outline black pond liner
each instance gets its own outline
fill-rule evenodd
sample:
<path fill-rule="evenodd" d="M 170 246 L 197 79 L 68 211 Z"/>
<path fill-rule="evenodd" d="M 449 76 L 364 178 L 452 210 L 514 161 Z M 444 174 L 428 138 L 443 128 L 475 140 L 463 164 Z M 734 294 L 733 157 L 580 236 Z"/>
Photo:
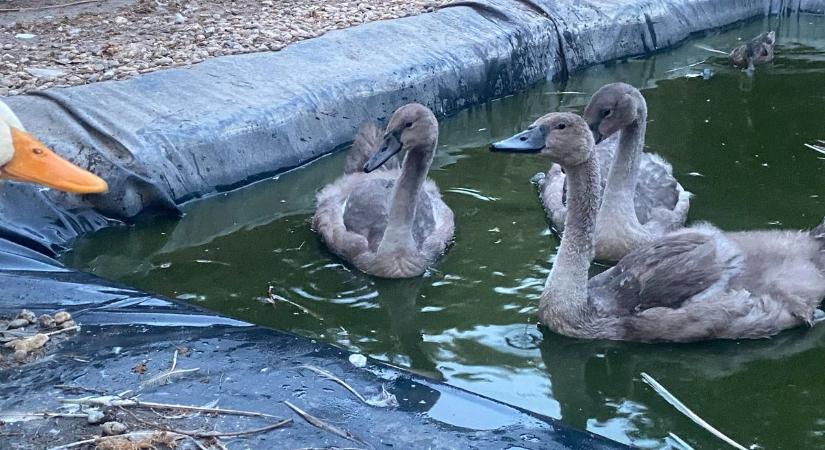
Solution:
<path fill-rule="evenodd" d="M 0 185 L 0 314 L 12 314 L 24 306 L 41 313 L 67 308 L 83 326 L 81 333 L 62 344 L 57 353 L 21 368 L 0 371 L 0 411 L 48 411 L 58 407 L 56 384 L 78 384 L 112 393 L 135 388 L 137 379 L 130 369 L 149 356 L 161 371 L 178 344 L 195 349 L 185 359 L 186 367 L 199 367 L 207 382 L 183 379 L 147 392 L 143 400 L 160 398 L 192 405 L 219 399 L 221 407 L 257 410 L 294 418 L 281 401 L 288 399 L 322 418 L 341 425 L 372 445 L 402 448 L 616 448 L 621 446 L 586 432 L 572 431 L 551 420 L 372 361 L 367 370 L 353 368 L 343 351 L 293 335 L 256 327 L 69 270 L 53 259 L 77 237 L 149 211 L 178 213 L 180 203 L 231 189 L 305 163 L 348 142 L 363 120 L 386 120 L 395 108 L 412 100 L 425 104 L 442 116 L 472 105 L 517 92 L 548 77 L 562 77 L 583 66 L 668 48 L 695 33 L 778 11 L 825 12 L 824 0 L 659 0 L 653 1 L 491 0 L 408 18 L 371 23 L 290 45 L 281 51 L 215 58 L 189 68 L 160 71 L 128 80 L 44 91 L 5 99 L 29 129 L 60 154 L 106 177 L 112 190 L 104 196 L 72 196 L 13 182 Z M 298 421 L 273 433 L 246 437 L 255 448 L 347 446 L 348 442 Z M 385 383 L 401 402 L 400 408 L 369 408 L 335 385 L 297 367 L 304 362 L 324 367 L 369 394 Z M 24 448 L 36 436 L 43 439 L 41 420 L 0 427 L 0 448 Z M 92 434 L 92 429 L 70 427 L 71 419 L 49 419 L 60 444 Z M 11 427 L 23 435 L 3 434 Z"/>

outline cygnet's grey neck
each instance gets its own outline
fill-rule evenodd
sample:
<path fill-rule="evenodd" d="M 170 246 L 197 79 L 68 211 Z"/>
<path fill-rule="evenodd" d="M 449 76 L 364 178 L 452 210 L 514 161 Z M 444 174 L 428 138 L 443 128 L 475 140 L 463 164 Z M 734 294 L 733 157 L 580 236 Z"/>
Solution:
<path fill-rule="evenodd" d="M 587 288 L 589 267 L 594 257 L 594 246 L 595 224 L 600 201 L 600 173 L 595 158 L 591 157 L 583 163 L 573 167 L 566 167 L 568 190 L 568 208 L 565 224 L 565 230 L 559 250 L 542 294 L 539 314 L 544 323 L 558 329 L 567 329 L 571 327 L 569 320 L 574 317 L 583 317 L 587 302 Z"/>
<path fill-rule="evenodd" d="M 604 198 L 601 208 L 601 213 L 607 217 L 618 218 L 626 225 L 641 228 L 635 210 L 634 199 L 644 138 L 646 130 L 647 111 L 642 102 L 641 110 L 635 120 L 622 129 L 614 160 L 609 172 L 607 181 L 604 191 Z"/>
<path fill-rule="evenodd" d="M 427 176 L 433 157 L 433 150 L 428 148 L 409 149 L 403 161 L 401 173 L 395 184 L 391 199 L 391 204 L 389 209 L 387 226 L 378 249 L 378 253 L 388 252 L 403 248 L 414 248 L 415 244 L 412 234 L 412 227 L 417 205 L 418 194 Z"/>

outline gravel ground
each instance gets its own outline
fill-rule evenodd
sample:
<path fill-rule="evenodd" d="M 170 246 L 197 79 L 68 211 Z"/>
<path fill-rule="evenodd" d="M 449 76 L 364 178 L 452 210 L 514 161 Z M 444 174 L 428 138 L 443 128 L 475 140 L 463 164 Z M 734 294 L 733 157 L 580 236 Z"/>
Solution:
<path fill-rule="evenodd" d="M 199 1 L 121 0 L 103 0 L 61 7 L 78 0 L 0 0 L 0 96 L 15 95 L 34 90 L 91 83 L 104 80 L 123 79 L 165 68 L 187 66 L 217 56 L 264 51 L 276 51 L 293 42 L 321 35 L 330 30 L 345 28 L 370 21 L 414 15 L 433 10 L 441 0 L 375 0 L 353 1 L 329 0 L 203 0 Z"/>

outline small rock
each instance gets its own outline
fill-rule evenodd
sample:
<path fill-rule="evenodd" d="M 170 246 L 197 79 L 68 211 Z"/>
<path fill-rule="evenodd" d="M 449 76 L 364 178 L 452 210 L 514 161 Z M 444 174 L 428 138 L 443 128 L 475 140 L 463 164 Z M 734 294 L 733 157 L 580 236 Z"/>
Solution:
<path fill-rule="evenodd" d="M 61 311 L 54 314 L 54 320 L 56 324 L 60 324 L 68 320 L 72 319 L 71 315 L 67 312 L 63 311 Z"/>
<path fill-rule="evenodd" d="M 24 309 L 18 314 L 17 319 L 24 319 L 28 321 L 30 323 L 34 323 L 36 320 L 36 315 L 31 311 L 27 309 Z"/>
<path fill-rule="evenodd" d="M 349 360 L 351 364 L 352 364 L 356 367 L 361 368 L 365 367 L 367 364 L 367 359 L 364 355 L 360 354 L 353 354 L 349 356 Z"/>
<path fill-rule="evenodd" d="M 29 68 L 24 69 L 32 75 L 39 78 L 53 79 L 61 76 L 66 73 L 62 70 L 58 69 L 46 68 L 40 68 L 33 67 Z"/>
<path fill-rule="evenodd" d="M 87 413 L 87 422 L 90 424 L 98 424 L 102 422 L 105 418 L 105 414 L 101 410 L 95 409 L 90 409 Z"/>
<path fill-rule="evenodd" d="M 28 352 L 24 350 L 18 350 L 16 351 L 15 351 L 13 356 L 14 358 L 17 362 L 24 362 L 28 356 Z"/>
<path fill-rule="evenodd" d="M 31 40 L 37 37 L 36 36 L 35 34 L 25 33 L 20 33 L 15 35 L 16 40 L 17 39 L 24 40 Z"/>
<path fill-rule="evenodd" d="M 174 62 L 172 58 L 168 57 L 164 57 L 157 59 L 156 62 L 159 65 L 170 65 Z"/>
<path fill-rule="evenodd" d="M 50 329 L 55 327 L 55 321 L 53 317 L 47 314 L 42 314 L 38 319 L 39 326 L 44 329 Z"/>
<path fill-rule="evenodd" d="M 12 348 L 16 351 L 21 351 L 30 352 L 44 346 L 49 340 L 49 336 L 42 334 L 37 334 L 33 336 L 14 340 L 5 344 L 5 347 Z"/>
<path fill-rule="evenodd" d="M 126 426 L 119 422 L 111 421 L 103 424 L 102 427 L 102 434 L 105 436 L 111 436 L 124 434 L 127 430 Z"/>
<path fill-rule="evenodd" d="M 72 320 L 69 320 L 64 322 L 59 325 L 60 328 L 63 329 L 71 328 L 76 326 L 76 322 Z"/>
<path fill-rule="evenodd" d="M 175 14 L 175 23 L 181 24 L 181 23 L 185 22 L 186 18 L 185 16 L 184 16 L 179 12 Z"/>
<path fill-rule="evenodd" d="M 27 326 L 29 324 L 28 320 L 24 319 L 16 319 L 11 321 L 7 324 L 8 329 L 15 329 Z"/>
<path fill-rule="evenodd" d="M 14 46 L 12 44 L 8 43 L 6 44 L 4 44 L 3 47 L 4 50 L 9 50 L 13 49 Z"/>
<path fill-rule="evenodd" d="M 130 21 L 124 17 L 120 16 L 117 16 L 114 20 L 115 23 L 118 24 L 123 25 L 121 24 L 126 24 Z"/>

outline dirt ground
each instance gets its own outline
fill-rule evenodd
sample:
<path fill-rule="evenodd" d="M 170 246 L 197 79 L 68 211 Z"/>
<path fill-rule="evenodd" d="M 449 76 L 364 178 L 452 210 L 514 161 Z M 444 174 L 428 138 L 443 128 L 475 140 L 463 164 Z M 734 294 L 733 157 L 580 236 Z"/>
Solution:
<path fill-rule="evenodd" d="M 264 51 L 276 51 L 293 42 L 322 35 L 328 31 L 352 26 L 371 21 L 409 16 L 433 10 L 441 0 L 366 0 L 356 1 L 334 0 L 200 0 L 0 0 L 0 96 L 13 95 L 51 87 L 77 85 L 112 79 L 125 79 L 164 68 L 186 66 L 217 56 Z"/>

